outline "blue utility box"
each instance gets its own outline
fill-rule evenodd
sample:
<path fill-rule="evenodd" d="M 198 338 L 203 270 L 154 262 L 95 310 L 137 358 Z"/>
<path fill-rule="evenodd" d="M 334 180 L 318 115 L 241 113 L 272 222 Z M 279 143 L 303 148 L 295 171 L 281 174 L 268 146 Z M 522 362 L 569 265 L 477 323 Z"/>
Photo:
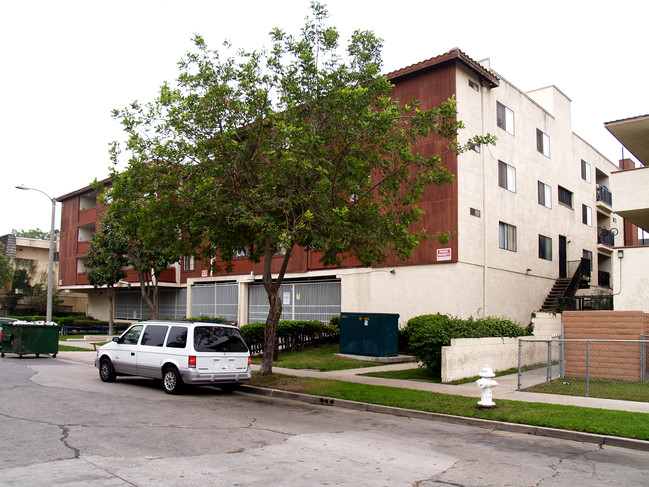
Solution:
<path fill-rule="evenodd" d="M 399 314 L 379 313 L 341 313 L 340 326 L 340 353 L 347 354 L 381 357 L 398 356 L 398 324 Z"/>

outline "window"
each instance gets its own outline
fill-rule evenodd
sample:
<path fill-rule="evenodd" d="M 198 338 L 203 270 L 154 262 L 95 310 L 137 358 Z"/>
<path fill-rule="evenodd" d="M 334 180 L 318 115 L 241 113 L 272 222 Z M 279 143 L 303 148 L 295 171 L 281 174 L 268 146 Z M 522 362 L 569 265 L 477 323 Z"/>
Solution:
<path fill-rule="evenodd" d="M 501 161 L 498 161 L 499 166 L 498 169 L 498 180 L 499 186 L 516 193 L 516 171 L 514 167 L 507 164 Z"/>
<path fill-rule="evenodd" d="M 543 235 L 539 235 L 539 258 L 551 261 L 552 259 L 552 239 Z"/>
<path fill-rule="evenodd" d="M 183 259 L 183 271 L 193 271 L 194 269 L 194 257 L 192 256 L 184 256 Z"/>
<path fill-rule="evenodd" d="M 479 91 L 479 85 L 474 81 L 470 79 L 468 81 L 469 86 L 476 91 Z"/>
<path fill-rule="evenodd" d="M 514 135 L 514 112 L 499 102 L 497 102 L 497 126 L 502 129 L 513 135 Z"/>
<path fill-rule="evenodd" d="M 238 329 L 213 326 L 197 326 L 194 330 L 194 347 L 197 352 L 247 352 L 248 348 L 244 342 Z"/>
<path fill-rule="evenodd" d="M 120 338 L 119 343 L 137 345 L 143 326 L 141 325 L 135 325 L 125 334 Z"/>
<path fill-rule="evenodd" d="M 144 331 L 142 338 L 141 345 L 153 346 L 158 347 L 162 347 L 164 343 L 164 339 L 169 326 L 163 325 L 147 325 Z"/>
<path fill-rule="evenodd" d="M 470 215 L 473 216 L 478 217 L 478 219 L 481 215 L 480 209 L 470 208 Z"/>
<path fill-rule="evenodd" d="M 581 175 L 582 179 L 589 183 L 591 182 L 591 168 L 590 164 L 589 164 L 583 160 L 581 160 Z"/>
<path fill-rule="evenodd" d="M 649 233 L 642 229 L 643 228 L 638 228 L 638 245 L 642 246 L 646 246 L 649 245 Z"/>
<path fill-rule="evenodd" d="M 560 186 L 558 188 L 558 199 L 559 203 L 560 203 L 571 208 L 573 207 L 572 200 L 573 193 L 570 191 Z"/>
<path fill-rule="evenodd" d="M 503 222 L 499 222 L 499 248 L 511 251 L 516 252 L 516 227 L 512 225 Z"/>
<path fill-rule="evenodd" d="M 179 326 L 172 326 L 169 333 L 166 346 L 173 348 L 185 348 L 187 339 L 187 327 Z"/>
<path fill-rule="evenodd" d="M 547 157 L 550 157 L 550 140 L 548 135 L 541 131 L 542 130 L 536 129 L 537 147 L 537 151 L 541 153 Z"/>
<path fill-rule="evenodd" d="M 548 208 L 552 208 L 552 204 L 551 187 L 540 181 L 538 181 L 538 203 Z"/>
<path fill-rule="evenodd" d="M 587 206 L 582 204 L 582 223 L 583 223 L 589 226 L 592 226 L 592 210 L 591 208 Z"/>

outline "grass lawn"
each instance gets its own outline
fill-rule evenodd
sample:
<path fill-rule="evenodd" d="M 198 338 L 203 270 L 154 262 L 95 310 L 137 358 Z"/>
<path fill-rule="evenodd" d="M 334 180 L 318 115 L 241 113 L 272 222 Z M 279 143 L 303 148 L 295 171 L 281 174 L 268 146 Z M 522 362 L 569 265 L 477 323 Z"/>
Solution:
<path fill-rule="evenodd" d="M 588 396 L 592 397 L 633 401 L 649 402 L 649 383 L 645 382 L 605 381 L 589 380 Z M 535 392 L 586 397 L 586 380 L 581 378 L 561 378 L 554 381 L 543 383 L 523 390 L 530 392 Z"/>
<path fill-rule="evenodd" d="M 429 375 L 427 369 L 424 367 L 417 367 L 415 368 L 395 371 L 369 372 L 363 373 L 358 375 L 372 376 L 376 377 L 392 379 L 424 381 L 434 383 L 441 383 L 441 378 Z M 477 381 L 480 377 L 476 375 L 475 377 L 467 378 L 455 381 L 448 382 L 448 384 L 453 385 L 468 383 Z M 513 368 L 507 370 L 496 372 L 496 377 L 517 373 L 519 368 Z"/>
<path fill-rule="evenodd" d="M 273 366 L 294 369 L 309 369 L 321 371 L 329 371 L 369 367 L 383 364 L 333 356 L 339 351 L 339 344 L 330 344 L 293 352 L 279 352 L 277 361 L 273 362 Z M 254 357 L 251 363 L 261 365 L 261 357 Z"/>
<path fill-rule="evenodd" d="M 649 414 L 537 403 L 533 403 L 505 400 L 499 400 L 495 409 L 479 409 L 474 398 L 382 386 L 375 386 L 324 379 L 302 378 L 274 374 L 270 376 L 254 375 L 250 385 L 293 391 L 324 397 L 343 399 L 402 408 L 468 417 L 556 428 L 646 440 L 649 440 Z"/>
<path fill-rule="evenodd" d="M 93 349 L 84 348 L 72 346 L 65 345 L 61 345 L 59 344 L 58 350 L 61 351 L 93 351 Z"/>

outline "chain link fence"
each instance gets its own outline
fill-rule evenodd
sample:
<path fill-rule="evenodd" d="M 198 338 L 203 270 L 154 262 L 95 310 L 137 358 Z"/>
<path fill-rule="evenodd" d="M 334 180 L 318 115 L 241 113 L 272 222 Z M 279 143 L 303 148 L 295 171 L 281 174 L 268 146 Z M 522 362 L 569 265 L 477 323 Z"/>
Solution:
<path fill-rule="evenodd" d="M 532 339 L 520 339 L 519 344 L 518 390 L 524 391 L 649 402 L 649 336 L 642 336 L 640 340 L 563 339 L 555 338 L 546 340 Z"/>

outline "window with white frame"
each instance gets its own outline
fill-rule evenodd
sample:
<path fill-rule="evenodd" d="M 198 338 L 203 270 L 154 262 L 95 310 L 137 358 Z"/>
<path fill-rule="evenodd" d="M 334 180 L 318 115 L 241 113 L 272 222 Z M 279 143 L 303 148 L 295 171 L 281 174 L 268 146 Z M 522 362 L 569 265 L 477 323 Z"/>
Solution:
<path fill-rule="evenodd" d="M 538 180 L 538 203 L 548 208 L 552 208 L 552 204 L 551 187 L 548 185 Z"/>
<path fill-rule="evenodd" d="M 516 227 L 512 225 L 503 222 L 499 222 L 499 248 L 515 252 L 517 251 Z"/>
<path fill-rule="evenodd" d="M 504 105 L 497 101 L 497 126 L 502 129 L 513 135 L 514 135 L 514 112 L 510 109 Z"/>
<path fill-rule="evenodd" d="M 558 199 L 559 203 L 564 205 L 570 208 L 573 208 L 573 193 L 570 191 L 560 186 L 558 186 Z"/>
<path fill-rule="evenodd" d="M 543 235 L 539 235 L 539 240 L 538 238 L 539 246 L 538 244 L 539 252 L 539 258 L 551 261 L 552 259 L 552 239 Z"/>
<path fill-rule="evenodd" d="M 498 182 L 499 186 L 508 190 L 512 192 L 516 192 L 516 171 L 514 167 L 507 164 L 502 161 L 498 161 Z"/>
<path fill-rule="evenodd" d="M 549 136 L 540 130 L 536 128 L 537 151 L 549 158 L 550 156 L 550 140 Z"/>
<path fill-rule="evenodd" d="M 583 160 L 581 160 L 581 178 L 590 184 L 591 180 L 591 168 L 590 164 Z"/>
<path fill-rule="evenodd" d="M 194 269 L 194 257 L 192 256 L 184 256 L 183 259 L 183 271 L 193 271 Z"/>
<path fill-rule="evenodd" d="M 638 227 L 638 245 L 642 246 L 646 246 L 649 245 L 649 232 L 647 232 L 641 228 Z"/>
<path fill-rule="evenodd" d="M 582 204 L 582 223 L 583 223 L 589 226 L 592 226 L 592 208 L 586 205 Z"/>
<path fill-rule="evenodd" d="M 480 89 L 478 83 L 470 79 L 468 81 L 469 86 L 476 91 L 479 91 Z"/>

